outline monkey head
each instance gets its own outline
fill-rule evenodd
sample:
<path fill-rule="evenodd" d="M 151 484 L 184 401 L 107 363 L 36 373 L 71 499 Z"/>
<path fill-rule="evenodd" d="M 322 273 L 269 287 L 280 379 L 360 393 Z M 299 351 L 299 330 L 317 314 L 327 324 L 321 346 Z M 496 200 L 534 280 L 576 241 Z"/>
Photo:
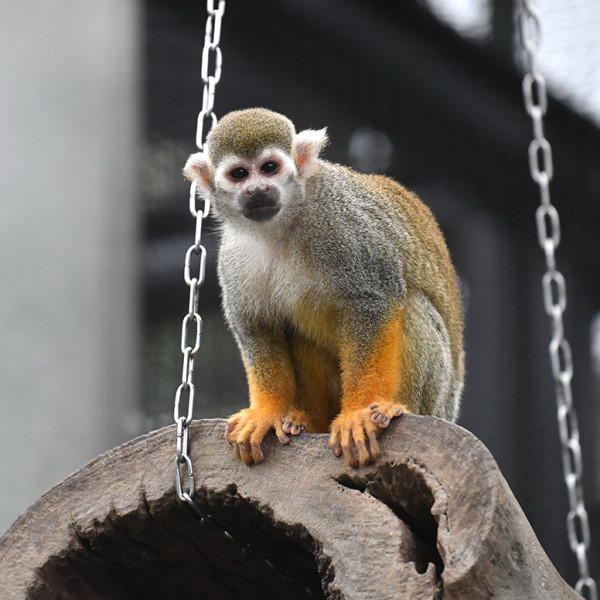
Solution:
<path fill-rule="evenodd" d="M 306 130 L 296 133 L 293 123 L 283 115 L 260 108 L 232 112 L 224 116 L 208 135 L 205 150 L 190 156 L 184 168 L 184 174 L 189 180 L 196 181 L 200 195 L 210 198 L 216 218 L 224 222 L 248 226 L 250 222 L 261 224 L 292 219 L 294 212 L 304 200 L 304 184 L 318 169 L 319 153 L 327 141 L 326 130 Z"/>

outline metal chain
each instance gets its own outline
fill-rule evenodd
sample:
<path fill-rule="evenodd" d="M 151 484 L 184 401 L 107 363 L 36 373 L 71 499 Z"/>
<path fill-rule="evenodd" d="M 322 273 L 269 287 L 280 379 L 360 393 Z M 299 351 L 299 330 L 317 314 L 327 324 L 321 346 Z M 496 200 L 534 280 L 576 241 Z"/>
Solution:
<path fill-rule="evenodd" d="M 536 69 L 535 61 L 541 38 L 541 26 L 539 16 L 530 0 L 521 0 L 518 16 L 518 28 L 520 44 L 524 54 L 527 69 L 522 84 L 525 107 L 532 120 L 534 137 L 528 148 L 530 173 L 533 180 L 539 187 L 541 203 L 536 212 L 536 223 L 539 243 L 545 254 L 546 271 L 542 279 L 544 306 L 551 321 L 552 335 L 549 350 L 556 395 L 558 424 L 562 453 L 563 472 L 568 493 L 569 509 L 566 521 L 569 544 L 578 561 L 579 578 L 574 589 L 579 595 L 590 600 L 598 600 L 597 584 L 590 575 L 587 554 L 590 544 L 590 531 L 588 515 L 585 507 L 582 482 L 583 468 L 578 422 L 572 395 L 573 362 L 571 348 L 564 334 L 563 315 L 567 305 L 567 290 L 564 276 L 556 269 L 555 251 L 561 240 L 559 213 L 551 202 L 549 184 L 553 177 L 553 163 L 551 146 L 544 134 L 543 118 L 547 110 L 547 96 L 545 79 Z"/>
<path fill-rule="evenodd" d="M 206 250 L 201 241 L 203 222 L 210 212 L 210 203 L 208 198 L 203 199 L 204 203 L 202 207 L 197 207 L 197 187 L 194 181 L 190 187 L 189 200 L 189 210 L 196 221 L 194 242 L 186 252 L 184 266 L 184 279 L 189 288 L 188 312 L 183 319 L 181 337 L 181 349 L 183 356 L 182 379 L 175 395 L 174 410 L 174 418 L 177 428 L 176 456 L 174 461 L 176 494 L 180 500 L 188 502 L 196 511 L 200 510 L 192 499 L 195 489 L 192 461 L 189 454 L 189 437 L 188 428 L 192 420 L 195 394 L 195 387 L 193 382 L 194 360 L 200 348 L 202 335 L 202 319 L 198 311 L 199 291 L 205 280 Z M 197 119 L 196 145 L 201 152 L 205 142 L 204 125 L 208 120 L 213 127 L 218 121 L 213 109 L 216 84 L 221 79 L 222 54 L 219 46 L 222 20 L 225 9 L 225 0 L 219 0 L 218 8 L 214 8 L 215 0 L 207 0 L 208 14 L 205 31 L 205 39 L 202 57 L 201 77 L 204 84 L 202 108 Z M 213 55 L 214 73 L 209 75 L 210 56 Z M 192 264 L 194 257 L 198 257 L 198 267 L 193 271 Z M 187 486 L 183 483 L 187 478 Z"/>
<path fill-rule="evenodd" d="M 174 418 L 177 428 L 176 455 L 174 463 L 175 473 L 175 486 L 177 497 L 191 506 L 200 518 L 201 525 L 241 547 L 242 553 L 260 560 L 296 589 L 303 589 L 310 596 L 314 596 L 313 591 L 293 573 L 281 571 L 265 553 L 239 536 L 234 536 L 219 518 L 203 510 L 194 499 L 195 485 L 192 460 L 189 454 L 189 426 L 192 422 L 195 392 L 193 380 L 194 360 L 200 348 L 202 336 L 202 319 L 198 312 L 199 290 L 204 283 L 206 263 L 206 250 L 201 241 L 203 222 L 210 212 L 210 200 L 203 197 L 204 206 L 197 206 L 197 186 L 193 181 L 189 194 L 189 211 L 196 220 L 194 243 L 187 250 L 184 263 L 184 279 L 189 288 L 188 312 L 182 320 L 181 349 L 183 356 L 182 379 L 175 393 Z M 205 32 L 205 39 L 202 56 L 201 77 L 204 84 L 202 108 L 197 118 L 196 145 L 201 152 L 204 148 L 206 134 L 217 122 L 214 106 L 215 88 L 221 77 L 222 63 L 222 53 L 220 47 L 221 27 L 226 1 L 219 0 L 218 8 L 214 8 L 215 0 L 207 0 L 207 18 Z M 195 255 L 199 261 L 197 269 L 192 272 L 192 262 Z M 209 74 L 212 53 L 215 72 Z M 181 399 L 187 396 L 187 409 Z M 209 128 L 204 130 L 208 121 Z M 183 484 L 187 478 L 187 487 Z"/>

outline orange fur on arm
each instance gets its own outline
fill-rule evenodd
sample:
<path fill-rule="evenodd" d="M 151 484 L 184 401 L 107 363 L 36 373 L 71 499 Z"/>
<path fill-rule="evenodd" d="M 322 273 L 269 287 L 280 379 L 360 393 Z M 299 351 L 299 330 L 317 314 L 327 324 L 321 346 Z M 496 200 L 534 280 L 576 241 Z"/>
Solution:
<path fill-rule="evenodd" d="M 400 387 L 400 379 L 402 370 L 403 334 L 403 310 L 401 307 L 381 329 L 373 341 L 372 347 L 362 361 L 357 361 L 356 357 L 359 353 L 355 344 L 350 341 L 345 341 L 342 345 L 341 351 L 342 363 L 342 411 L 349 411 L 367 407 L 372 403 L 380 400 L 393 401 L 397 400 Z"/>
<path fill-rule="evenodd" d="M 243 361 L 246 372 L 249 390 L 250 402 L 250 407 L 266 412 L 274 411 L 283 413 L 288 410 L 292 403 L 295 393 L 295 382 L 294 371 L 289 356 L 279 355 L 276 359 L 271 352 L 266 356 L 261 356 L 259 360 L 252 365 L 247 360 Z"/>

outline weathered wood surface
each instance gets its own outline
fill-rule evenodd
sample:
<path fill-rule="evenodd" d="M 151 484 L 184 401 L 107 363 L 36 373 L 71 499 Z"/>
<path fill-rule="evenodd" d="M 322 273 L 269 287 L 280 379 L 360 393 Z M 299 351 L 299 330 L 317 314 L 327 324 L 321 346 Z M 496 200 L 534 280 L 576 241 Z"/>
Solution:
<path fill-rule="evenodd" d="M 266 442 L 265 463 L 248 468 L 235 459 L 229 445 L 222 438 L 224 420 L 195 421 L 191 427 L 192 456 L 197 478 L 197 502 L 229 528 L 236 539 L 229 540 L 216 525 L 205 526 L 190 506 L 175 499 L 173 473 L 175 427 L 167 427 L 138 438 L 99 457 L 42 496 L 0 540 L 0 599 L 176 599 L 201 598 L 205 600 L 335 598 L 368 600 L 397 599 L 576 599 L 576 594 L 562 580 L 546 556 L 489 452 L 475 437 L 463 429 L 435 418 L 405 415 L 382 436 L 383 458 L 375 465 L 355 471 L 348 468 L 327 449 L 327 435 L 302 435 L 283 448 L 272 435 Z"/>

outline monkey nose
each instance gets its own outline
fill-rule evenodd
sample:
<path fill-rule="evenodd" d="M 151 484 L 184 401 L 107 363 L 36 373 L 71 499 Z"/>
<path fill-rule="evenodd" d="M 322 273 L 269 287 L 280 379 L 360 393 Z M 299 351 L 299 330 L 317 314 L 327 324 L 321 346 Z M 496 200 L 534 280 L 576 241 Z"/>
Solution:
<path fill-rule="evenodd" d="M 256 190 L 243 199 L 241 209 L 243 216 L 251 220 L 259 222 L 270 220 L 280 211 L 281 206 L 279 200 L 279 195 L 271 190 L 267 191 L 263 190 Z"/>

